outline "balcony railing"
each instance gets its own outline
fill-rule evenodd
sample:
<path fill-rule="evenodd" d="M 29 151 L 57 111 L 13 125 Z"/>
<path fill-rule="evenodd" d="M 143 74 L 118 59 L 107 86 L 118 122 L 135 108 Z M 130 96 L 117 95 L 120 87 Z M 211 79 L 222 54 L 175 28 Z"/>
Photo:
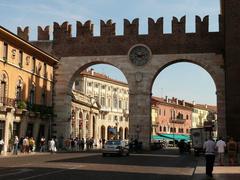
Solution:
<path fill-rule="evenodd" d="M 171 123 L 184 124 L 186 120 L 187 119 L 173 118 L 171 116 L 170 120 L 170 124 Z"/>
<path fill-rule="evenodd" d="M 29 111 L 36 112 L 40 112 L 42 114 L 51 114 L 53 113 L 53 109 L 54 108 L 50 107 L 44 105 L 32 104 L 28 102 L 27 105 L 27 110 Z"/>
<path fill-rule="evenodd" d="M 0 105 L 3 106 L 10 106 L 15 107 L 16 105 L 16 100 L 11 98 L 5 97 L 0 97 Z"/>

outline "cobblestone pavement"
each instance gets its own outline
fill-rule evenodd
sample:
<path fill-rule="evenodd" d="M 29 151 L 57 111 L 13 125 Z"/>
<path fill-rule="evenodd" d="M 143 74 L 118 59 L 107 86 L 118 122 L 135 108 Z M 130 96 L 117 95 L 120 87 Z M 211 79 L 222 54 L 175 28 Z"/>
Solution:
<path fill-rule="evenodd" d="M 88 180 L 131 180 L 135 179 L 142 180 L 171 179 L 186 180 L 190 179 L 199 180 L 206 179 L 205 172 L 204 161 L 204 157 L 197 158 L 189 154 L 179 155 L 177 149 L 170 149 L 166 150 L 163 150 L 146 153 L 132 154 L 128 157 L 117 157 L 119 156 L 102 157 L 100 152 L 63 153 L 51 154 L 47 153 L 27 155 L 11 156 L 0 157 L 0 180 L 28 180 L 26 179 L 35 180 L 73 180 L 77 179 Z M 232 167 L 222 166 L 216 166 L 214 170 L 214 177 L 217 179 L 240 179 L 240 168 L 237 166 Z"/>

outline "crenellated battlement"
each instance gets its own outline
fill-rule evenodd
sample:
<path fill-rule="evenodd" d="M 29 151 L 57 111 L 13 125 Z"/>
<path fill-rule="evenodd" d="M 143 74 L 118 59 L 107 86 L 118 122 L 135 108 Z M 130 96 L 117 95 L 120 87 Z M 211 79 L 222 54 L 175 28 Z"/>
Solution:
<path fill-rule="evenodd" d="M 60 24 L 54 21 L 53 28 L 53 40 L 60 40 L 72 38 L 72 27 L 67 21 Z M 77 21 L 76 24 L 76 38 L 86 38 L 93 37 L 94 26 L 89 19 L 84 23 Z M 156 22 L 152 18 L 148 18 L 148 34 L 146 35 L 153 36 L 159 36 L 164 35 L 163 28 L 164 30 L 164 17 L 159 17 Z M 135 37 L 139 35 L 139 19 L 135 18 L 131 23 L 128 19 L 124 19 L 124 31 L 123 36 L 130 37 Z M 116 36 L 116 23 L 113 23 L 111 19 L 107 21 L 100 20 L 100 37 L 112 37 Z M 179 19 L 173 16 L 172 23 L 172 35 L 176 36 L 180 36 L 186 33 L 186 16 L 184 16 Z M 203 20 L 198 16 L 196 16 L 195 21 L 196 29 L 195 33 L 201 35 L 209 33 L 209 16 L 204 16 Z M 49 40 L 50 35 L 49 32 L 49 26 L 46 26 L 43 30 L 42 27 L 38 27 L 38 40 Z M 19 26 L 17 31 L 19 36 L 26 40 L 30 39 L 29 38 L 29 27 L 26 27 L 22 30 Z M 223 17 L 219 16 L 219 32 L 221 32 L 223 28 L 222 27 L 222 18 Z"/>
<path fill-rule="evenodd" d="M 43 30 L 42 27 L 38 26 L 38 40 L 49 40 L 50 39 L 49 36 L 49 26 L 46 26 Z"/>
<path fill-rule="evenodd" d="M 76 25 L 77 37 L 92 37 L 93 35 L 93 25 L 89 19 L 88 21 L 87 21 L 83 24 L 79 21 L 77 21 Z"/>
<path fill-rule="evenodd" d="M 114 22 L 113 24 L 111 19 L 109 20 L 105 23 L 102 19 L 100 22 L 100 35 L 104 37 L 105 36 L 115 36 L 116 34 L 115 24 L 116 25 Z"/>
<path fill-rule="evenodd" d="M 136 44 L 145 44 L 150 48 L 153 54 L 185 53 L 192 52 L 198 53 L 201 52 L 208 52 L 221 53 L 224 47 L 222 18 L 219 15 L 219 32 L 209 32 L 209 17 L 205 16 L 202 20 L 198 15 L 195 20 L 196 32 L 186 33 L 186 15 L 180 18 L 172 17 L 172 33 L 164 33 L 164 18 L 160 17 L 155 22 L 152 18 L 148 18 L 148 34 L 139 34 L 139 19 L 136 18 L 131 21 L 124 19 L 123 28 L 123 35 L 116 35 L 116 23 L 110 19 L 106 21 L 100 20 L 100 36 L 94 36 L 94 26 L 90 20 L 83 23 L 79 21 L 76 22 L 76 37 L 72 36 L 72 27 L 68 22 L 64 22 L 61 24 L 54 22 L 53 27 L 53 40 L 49 39 L 50 35 L 49 32 L 50 27 L 48 25 L 44 29 L 38 26 L 38 40 L 32 43 L 42 49 L 59 57 L 72 55 L 81 56 L 106 55 L 116 55 L 127 54 L 129 49 Z M 19 28 L 18 33 L 24 38 L 28 39 L 28 26 L 23 30 Z"/>
<path fill-rule="evenodd" d="M 27 41 L 29 40 L 29 27 L 28 26 L 23 29 L 21 27 L 17 27 L 17 35 L 23 39 Z"/>
<path fill-rule="evenodd" d="M 139 35 L 139 20 L 140 19 L 136 18 L 132 21 L 132 24 L 129 20 L 125 19 L 124 20 L 124 36 L 135 36 Z"/>
<path fill-rule="evenodd" d="M 158 18 L 156 22 L 151 18 L 148 18 L 148 34 L 151 36 L 156 36 L 163 35 L 163 17 L 159 18 Z"/>
<path fill-rule="evenodd" d="M 185 30 L 186 24 L 186 16 L 184 16 L 179 20 L 175 17 L 173 17 L 172 22 L 172 34 L 175 35 L 181 35 L 185 33 L 187 31 Z"/>
<path fill-rule="evenodd" d="M 54 28 L 53 34 L 53 38 L 54 40 L 58 40 L 70 38 L 72 37 L 72 29 L 71 24 L 70 26 L 66 20 L 63 24 L 62 22 L 62 25 L 57 24 L 59 23 L 54 22 L 53 28 Z"/>

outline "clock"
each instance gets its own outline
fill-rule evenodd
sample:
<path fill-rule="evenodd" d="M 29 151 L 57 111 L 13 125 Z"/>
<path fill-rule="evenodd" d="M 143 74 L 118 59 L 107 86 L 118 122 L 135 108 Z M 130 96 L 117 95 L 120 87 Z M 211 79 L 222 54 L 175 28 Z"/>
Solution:
<path fill-rule="evenodd" d="M 151 53 L 150 49 L 146 46 L 141 44 L 140 44 L 133 46 L 129 51 L 129 58 L 132 63 L 138 66 L 141 66 L 147 63 L 151 57 Z"/>

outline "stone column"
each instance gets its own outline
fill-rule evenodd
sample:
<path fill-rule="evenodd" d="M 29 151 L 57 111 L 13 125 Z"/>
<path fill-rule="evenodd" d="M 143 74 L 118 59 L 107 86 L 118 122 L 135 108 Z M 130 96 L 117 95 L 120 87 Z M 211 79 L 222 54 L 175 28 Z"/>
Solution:
<path fill-rule="evenodd" d="M 80 134 L 79 127 L 79 116 L 80 110 L 78 109 L 76 109 L 75 118 L 76 119 L 75 124 L 75 130 L 76 128 L 75 133 L 75 137 L 79 137 L 79 132 Z"/>
<path fill-rule="evenodd" d="M 33 123 L 34 121 L 33 126 L 33 136 L 34 140 L 37 140 L 38 135 L 40 126 L 40 119 L 38 118 L 34 118 Z"/>
<path fill-rule="evenodd" d="M 150 93 L 138 92 L 136 93 L 130 93 L 129 97 L 130 101 L 129 107 L 130 113 L 129 112 L 130 117 L 129 122 L 129 134 L 130 138 L 136 139 L 137 138 L 142 144 L 143 149 L 148 150 L 150 149 L 150 144 L 151 130 L 151 97 Z"/>
<path fill-rule="evenodd" d="M 13 123 L 14 115 L 14 111 L 13 109 L 9 109 L 7 108 L 5 125 L 4 140 L 4 147 L 3 151 L 6 152 L 7 152 L 9 145 L 9 141 L 12 137 L 12 139 L 14 138 L 13 135 Z"/>
<path fill-rule="evenodd" d="M 86 141 L 87 135 L 86 122 L 86 118 L 87 112 L 85 111 L 83 111 L 83 122 L 82 126 L 84 127 L 82 129 L 83 133 L 83 137 Z"/>
<path fill-rule="evenodd" d="M 218 137 L 222 137 L 227 138 L 226 135 L 226 130 L 225 113 L 226 113 L 225 108 L 225 94 L 224 89 L 220 89 L 216 91 L 217 99 L 217 127 Z"/>

